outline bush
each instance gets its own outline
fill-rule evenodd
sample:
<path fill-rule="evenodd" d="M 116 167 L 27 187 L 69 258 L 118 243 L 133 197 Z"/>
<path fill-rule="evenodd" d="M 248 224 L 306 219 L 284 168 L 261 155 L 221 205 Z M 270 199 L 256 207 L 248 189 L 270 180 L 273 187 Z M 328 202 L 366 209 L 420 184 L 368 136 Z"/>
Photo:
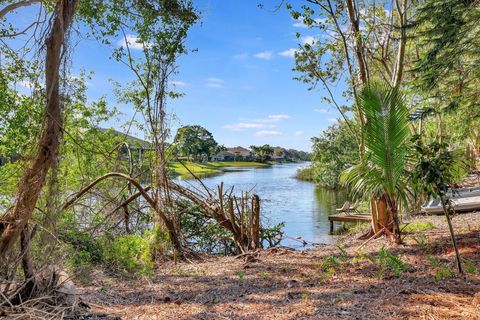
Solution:
<path fill-rule="evenodd" d="M 154 265 L 152 259 L 150 249 L 150 244 L 148 238 L 139 236 L 139 235 L 130 234 L 128 235 L 120 236 L 110 242 L 105 242 L 105 260 L 115 269 L 122 269 L 128 272 L 136 272 L 147 276 L 152 274 Z"/>

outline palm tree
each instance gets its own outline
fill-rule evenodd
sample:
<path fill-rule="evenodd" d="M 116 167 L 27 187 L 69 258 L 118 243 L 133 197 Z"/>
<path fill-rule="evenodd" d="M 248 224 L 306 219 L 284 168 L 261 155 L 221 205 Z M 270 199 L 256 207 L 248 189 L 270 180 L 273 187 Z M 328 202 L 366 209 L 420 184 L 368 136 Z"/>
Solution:
<path fill-rule="evenodd" d="M 379 234 L 384 232 L 399 241 L 399 224 L 398 213 L 400 204 L 406 201 L 407 189 L 404 179 L 404 174 L 407 161 L 408 142 L 410 137 L 408 111 L 404 103 L 404 98 L 397 87 L 392 88 L 383 83 L 377 82 L 371 82 L 362 90 L 360 98 L 360 108 L 365 115 L 366 121 L 364 132 L 366 152 L 360 163 L 344 171 L 341 176 L 341 181 L 350 187 L 354 197 L 363 196 L 371 200 L 373 234 Z"/>

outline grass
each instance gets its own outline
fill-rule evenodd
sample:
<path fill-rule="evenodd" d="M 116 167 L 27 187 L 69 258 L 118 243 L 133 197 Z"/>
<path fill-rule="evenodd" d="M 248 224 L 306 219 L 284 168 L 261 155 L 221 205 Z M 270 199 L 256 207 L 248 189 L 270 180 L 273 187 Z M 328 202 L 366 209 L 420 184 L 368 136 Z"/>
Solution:
<path fill-rule="evenodd" d="M 187 178 L 191 176 L 190 171 L 199 176 L 203 176 L 217 174 L 225 172 L 224 168 L 245 167 L 249 167 L 260 168 L 269 167 L 269 164 L 256 162 L 236 161 L 238 162 L 211 162 L 205 163 L 187 162 L 183 162 L 189 170 L 188 170 L 179 162 L 173 162 L 169 165 L 169 169 L 171 173 L 175 176 L 181 176 Z"/>
<path fill-rule="evenodd" d="M 223 170 L 207 164 L 201 164 L 193 162 L 184 162 L 185 166 L 192 172 L 196 175 L 209 175 L 223 172 Z M 176 176 L 190 176 L 190 172 L 179 162 L 174 162 L 169 165 L 170 171 Z"/>
<path fill-rule="evenodd" d="M 260 168 L 264 167 L 268 167 L 271 165 L 267 163 L 254 162 L 240 161 L 235 161 L 233 162 L 209 162 L 208 165 L 210 165 L 214 167 L 226 168 L 227 167 L 258 167 Z"/>
<path fill-rule="evenodd" d="M 418 232 L 430 230 L 435 228 L 435 224 L 433 222 L 427 221 L 417 221 L 419 222 L 414 222 L 407 224 L 401 224 L 400 229 L 406 232 Z"/>

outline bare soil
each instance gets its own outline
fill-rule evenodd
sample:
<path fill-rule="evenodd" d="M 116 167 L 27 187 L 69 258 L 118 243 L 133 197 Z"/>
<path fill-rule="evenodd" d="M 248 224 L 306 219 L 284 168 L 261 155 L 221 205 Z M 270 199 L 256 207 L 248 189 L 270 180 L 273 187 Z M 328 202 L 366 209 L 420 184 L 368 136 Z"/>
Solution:
<path fill-rule="evenodd" d="M 340 236 L 337 245 L 319 247 L 303 252 L 285 248 L 274 248 L 243 257 L 206 257 L 200 261 L 161 264 L 152 279 L 127 279 L 105 275 L 99 271 L 90 275 L 93 279 L 90 285 L 80 288 L 82 300 L 91 306 L 91 312 L 97 313 L 99 319 L 106 319 L 104 315 L 126 319 L 361 319 L 480 319 L 480 213 L 469 213 L 454 217 L 453 221 L 457 234 L 461 254 L 469 272 L 464 280 L 455 271 L 455 259 L 445 219 L 441 216 L 416 217 L 411 222 L 432 221 L 435 228 L 405 234 L 404 245 L 391 245 L 384 237 L 373 241 L 360 250 L 355 250 L 363 243 L 358 238 L 359 233 Z M 392 264 L 382 264 L 379 258 L 379 251 L 383 247 L 407 265 L 397 276 L 392 270 Z"/>

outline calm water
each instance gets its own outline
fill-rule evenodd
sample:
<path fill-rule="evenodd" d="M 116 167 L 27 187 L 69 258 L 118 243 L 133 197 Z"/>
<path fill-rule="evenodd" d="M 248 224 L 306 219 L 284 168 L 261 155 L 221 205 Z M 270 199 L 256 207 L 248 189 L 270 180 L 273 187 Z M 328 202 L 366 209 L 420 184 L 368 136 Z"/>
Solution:
<path fill-rule="evenodd" d="M 286 237 L 290 237 L 282 241 L 282 245 L 293 247 L 302 247 L 301 242 L 290 239 L 299 236 L 309 242 L 322 243 L 330 243 L 334 242 L 334 236 L 328 235 L 329 229 L 328 215 L 334 213 L 336 208 L 340 207 L 346 199 L 345 193 L 318 188 L 315 184 L 298 180 L 294 178 L 297 169 L 308 165 L 308 163 L 286 164 L 274 165 L 268 168 L 244 168 L 239 171 L 229 172 L 224 174 L 203 179 L 204 184 L 214 190 L 219 183 L 224 182 L 225 188 L 234 186 L 237 192 L 253 189 L 254 193 L 258 194 L 261 200 L 261 211 L 263 223 L 269 225 L 285 222 L 284 232 Z M 195 182 L 183 181 L 182 184 L 195 184 Z"/>

